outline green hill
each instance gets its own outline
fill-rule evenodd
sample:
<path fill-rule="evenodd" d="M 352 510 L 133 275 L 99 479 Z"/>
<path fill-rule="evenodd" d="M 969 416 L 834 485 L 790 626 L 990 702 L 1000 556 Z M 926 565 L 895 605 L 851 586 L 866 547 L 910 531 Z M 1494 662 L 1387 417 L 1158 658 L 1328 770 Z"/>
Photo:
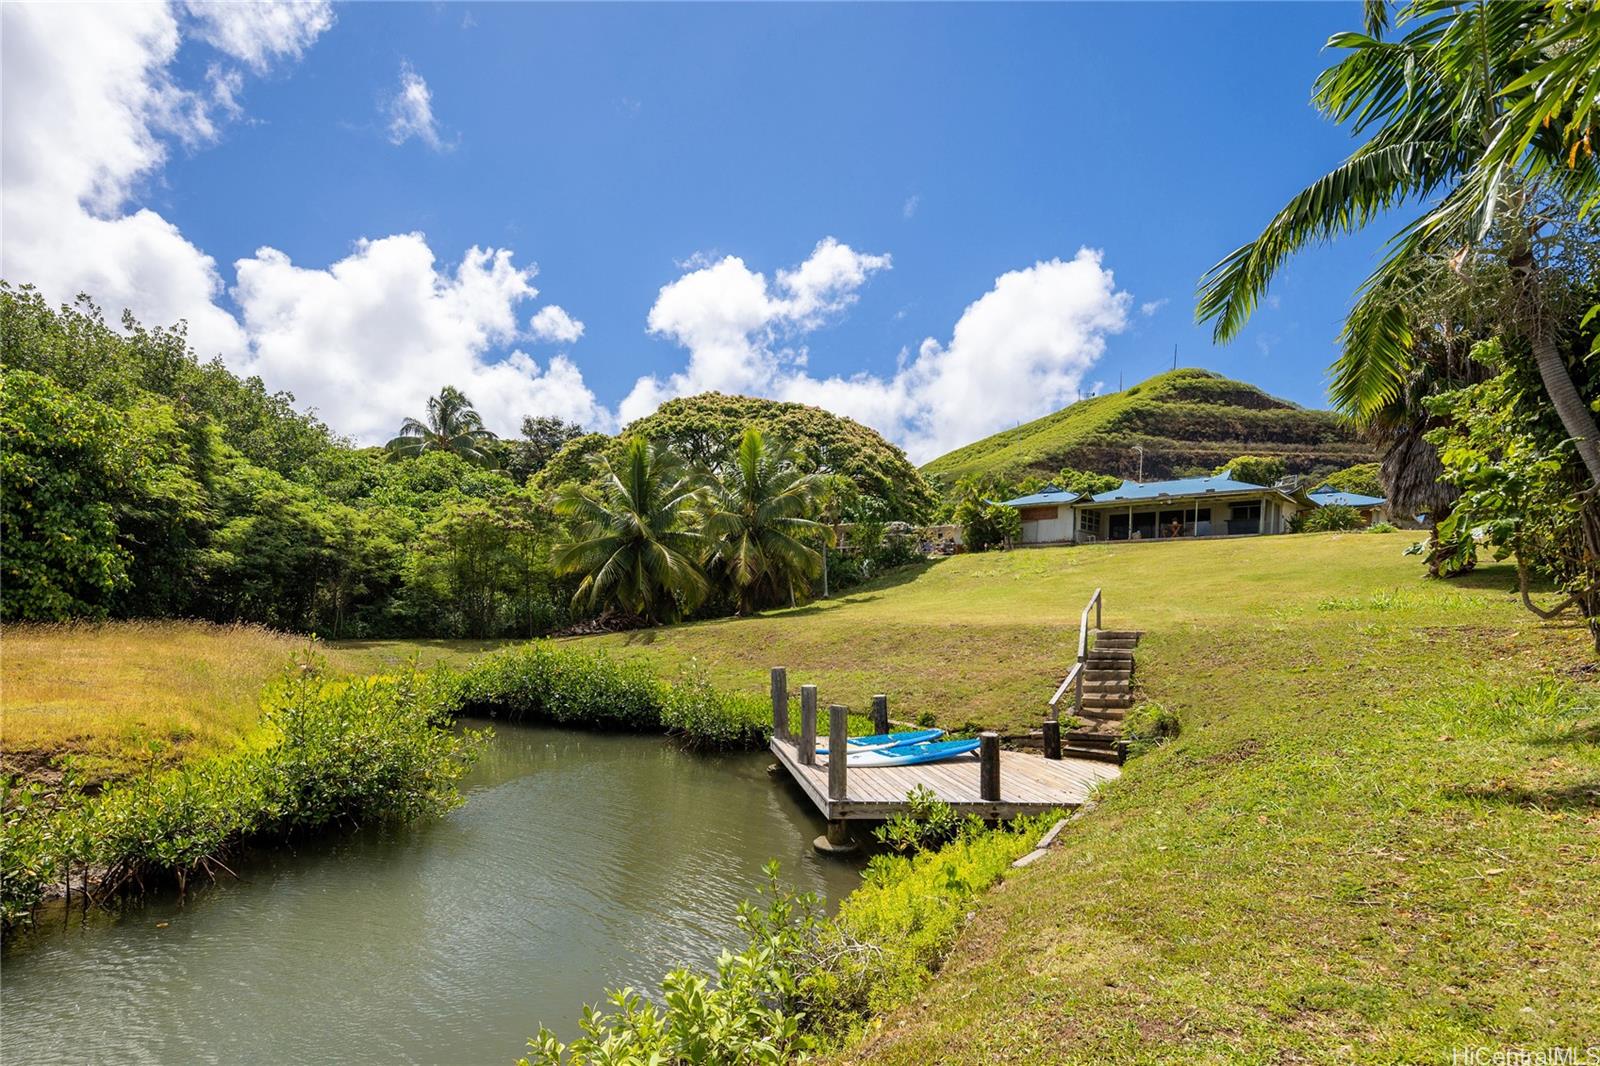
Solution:
<path fill-rule="evenodd" d="M 1290 473 L 1317 473 L 1372 460 L 1372 452 L 1333 412 L 1308 409 L 1269 395 L 1257 387 L 1202 369 L 1180 369 L 1158 375 L 1126 390 L 1083 400 L 1044 417 L 962 447 L 923 465 L 922 474 L 945 484 L 968 474 L 990 475 L 1012 482 L 1031 474 L 1051 474 L 1065 466 L 1134 478 L 1139 461 L 1133 447 L 1144 447 L 1144 478 L 1163 478 L 1212 469 L 1241 454 L 1281 456 Z"/>

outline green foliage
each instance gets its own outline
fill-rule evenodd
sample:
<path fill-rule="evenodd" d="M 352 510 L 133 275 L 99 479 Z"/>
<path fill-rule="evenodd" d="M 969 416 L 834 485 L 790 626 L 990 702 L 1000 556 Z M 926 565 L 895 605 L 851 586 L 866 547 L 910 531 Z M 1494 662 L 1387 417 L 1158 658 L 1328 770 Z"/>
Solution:
<path fill-rule="evenodd" d="M 117 784 L 92 801 L 69 784 L 53 794 L 6 779 L 0 855 L 0 912 L 9 924 L 27 915 L 49 886 L 85 869 L 97 870 L 102 892 L 171 878 L 182 887 L 192 875 L 213 873 L 228 852 L 249 840 L 282 837 L 335 824 L 411 819 L 444 812 L 461 801 L 455 786 L 476 755 L 482 735 L 449 729 L 446 709 L 452 690 L 441 678 L 417 673 L 343 681 L 326 681 L 302 669 L 267 694 L 261 733 L 239 749 Z"/>
<path fill-rule="evenodd" d="M 702 529 L 710 542 L 709 569 L 729 582 L 740 613 L 793 598 L 797 587 L 804 589 L 821 569 L 821 555 L 805 541 L 826 534 L 827 530 L 814 520 L 823 483 L 818 475 L 801 473 L 794 453 L 782 442 L 767 440 L 757 426 L 746 428 L 735 453 L 722 462 L 710 477 Z"/>
<path fill-rule="evenodd" d="M 1240 455 L 1218 467 L 1213 473 L 1218 474 L 1230 471 L 1233 480 L 1269 487 L 1286 475 L 1286 465 L 1282 457 L 1251 455 Z"/>
<path fill-rule="evenodd" d="M 1366 528 L 1366 532 L 1371 533 L 1389 533 L 1397 531 L 1397 527 L 1391 523 L 1384 521 L 1379 521 L 1372 524 Z"/>
<path fill-rule="evenodd" d="M 860 500 L 883 502 L 882 520 L 922 521 L 937 502 L 935 493 L 900 449 L 858 422 L 811 406 L 713 392 L 668 401 L 651 415 L 625 426 L 623 437 L 640 436 L 675 451 L 689 463 L 709 468 L 729 461 L 747 429 L 753 427 L 794 447 L 801 472 L 843 475 L 857 488 Z M 867 516 L 848 509 L 841 517 L 848 521 Z"/>
<path fill-rule="evenodd" d="M 706 750 L 756 748 L 764 744 L 771 728 L 770 712 L 758 697 L 716 691 L 691 662 L 676 681 L 661 680 L 644 660 L 619 658 L 540 641 L 478 660 L 455 679 L 450 706 L 457 713 L 623 730 L 666 732 L 688 747 Z"/>
<path fill-rule="evenodd" d="M 1030 818 L 1020 818 L 992 831 L 961 833 L 940 849 L 905 856 L 879 855 L 867 866 L 863 885 L 844 901 L 832 925 L 824 931 L 821 953 L 835 962 L 810 974 L 807 986 L 811 1025 L 842 1033 L 868 1016 L 881 1014 L 909 1000 L 924 986 L 948 952 L 964 924 L 973 899 L 1002 878 L 1015 860 L 1032 849 L 1042 834 L 1062 816 L 1058 811 Z"/>
<path fill-rule="evenodd" d="M 814 964 L 813 953 L 821 923 L 819 901 L 812 895 L 796 896 L 780 888 L 776 862 L 767 867 L 768 882 L 760 904 L 742 903 L 736 921 L 748 940 L 743 950 L 721 954 L 713 977 L 683 968 L 669 973 L 663 981 L 660 1007 L 644 999 L 630 988 L 609 993 L 610 1013 L 586 1007 L 581 1025 L 584 1036 L 565 1046 L 544 1026 L 529 1044 L 532 1054 L 518 1066 L 643 1066 L 667 1063 L 700 1066 L 779 1066 L 804 1059 L 815 1046 L 814 1038 L 802 1030 L 799 988 L 803 973 Z"/>
<path fill-rule="evenodd" d="M 1384 498 L 1386 494 L 1380 478 L 1379 463 L 1363 463 L 1351 466 L 1327 475 L 1319 484 L 1319 489 L 1363 495 L 1379 498 Z"/>
<path fill-rule="evenodd" d="M 1309 512 L 1298 514 L 1298 532 L 1311 533 L 1356 530 L 1365 527 L 1365 521 L 1359 511 L 1352 507 L 1340 504 L 1320 506 Z"/>
<path fill-rule="evenodd" d="M 264 393 L 258 381 L 239 381 L 218 364 L 198 365 L 181 330 L 148 330 L 125 318 L 126 336 L 108 328 L 90 303 L 53 312 L 34 292 L 0 285 L 0 319 L 7 341 L 1 412 L 7 444 L 0 466 L 3 488 L 3 614 L 9 620 L 172 616 L 248 622 L 343 637 L 425 632 L 435 635 L 530 635 L 564 623 L 569 591 L 548 566 L 551 532 L 548 517 L 505 476 L 441 446 L 396 464 L 380 449 L 351 449 L 292 408 L 292 396 Z M 437 421 L 474 440 L 470 412 L 436 405 Z M 535 426 L 546 444 L 571 430 Z"/>
<path fill-rule="evenodd" d="M 1181 720 L 1177 711 L 1159 702 L 1145 701 L 1130 708 L 1123 722 L 1123 737 L 1128 743 L 1128 754 L 1132 756 L 1141 754 L 1160 744 L 1179 736 L 1181 732 Z"/>
<path fill-rule="evenodd" d="M 960 836 L 974 834 L 982 830 L 982 822 L 974 816 L 961 817 L 951 805 L 938 799 L 933 791 L 919 784 L 907 794 L 907 808 L 873 831 L 875 838 L 901 854 L 936 850 Z"/>
<path fill-rule="evenodd" d="M 696 510 L 701 501 L 702 486 L 672 451 L 656 448 L 643 438 L 632 438 L 618 461 L 603 460 L 604 475 L 600 489 L 569 483 L 558 494 L 554 510 L 574 526 L 573 538 L 557 546 L 554 559 L 557 573 L 582 576 L 572 601 L 590 610 L 616 609 L 649 621 L 672 620 L 705 599 L 710 587 L 700 565 L 709 544 L 696 526 Z"/>
<path fill-rule="evenodd" d="M 495 436 L 484 427 L 480 416 L 467 396 L 453 386 L 446 385 L 437 396 L 429 397 L 425 420 L 408 417 L 403 422 L 398 435 L 386 443 L 385 448 L 393 458 L 408 458 L 434 451 L 449 452 L 477 465 L 492 466 L 496 463 L 494 447 Z"/>
<path fill-rule="evenodd" d="M 74 396 L 36 373 L 6 370 L 0 388 L 0 431 L 6 443 L 0 458 L 0 489 L 3 493 L 4 618 L 8 620 L 58 620 L 77 616 L 104 617 L 115 594 L 130 585 L 130 554 L 119 542 L 115 506 L 134 474 L 134 455 L 126 422 L 104 405 Z"/>
<path fill-rule="evenodd" d="M 957 500 L 951 520 L 962 529 L 963 545 L 970 551 L 984 551 L 991 547 L 1005 546 L 1021 537 L 1021 518 L 1018 509 L 993 501 L 994 486 L 975 478 L 967 478 L 957 485 L 955 495 Z"/>
<path fill-rule="evenodd" d="M 1462 489 L 1456 507 L 1438 529 L 1439 541 L 1454 548 L 1453 564 L 1469 562 L 1480 544 L 1498 558 L 1516 557 L 1523 575 L 1548 579 L 1578 604 L 1591 628 L 1600 639 L 1600 568 L 1594 553 L 1600 518 L 1580 466 L 1574 461 L 1572 443 L 1541 399 L 1538 380 L 1528 372 L 1510 369 L 1488 381 L 1440 396 L 1434 402 L 1435 410 L 1447 416 L 1445 423 L 1427 438 L 1437 446 L 1448 478 Z"/>
<path fill-rule="evenodd" d="M 1250 385 L 1205 370 L 1185 368 L 1157 375 L 1134 389 L 1083 399 L 1051 414 L 965 446 L 927 463 L 922 472 L 946 490 L 965 476 L 987 477 L 1011 484 L 1033 474 L 1063 485 L 1056 472 L 1063 467 L 1104 472 L 1118 477 L 1108 488 L 1137 473 L 1135 446 L 1143 446 L 1145 479 L 1172 477 L 1184 468 L 1212 469 L 1239 452 L 1239 441 L 1249 441 L 1255 453 L 1281 455 L 1291 470 L 1298 472 L 1368 460 L 1372 451 L 1332 412 L 1308 410 L 1271 396 Z"/>
<path fill-rule="evenodd" d="M 659 1007 L 629 988 L 609 993 L 609 1011 L 585 1007 L 581 1037 L 566 1046 L 542 1025 L 520 1066 L 639 1066 L 674 1063 L 734 1066 L 741 1063 L 796 1063 L 838 1044 L 870 1014 L 883 1013 L 918 992 L 948 952 L 974 898 L 999 880 L 1014 860 L 1029 850 L 1060 814 L 1055 812 L 988 831 L 974 825 L 943 847 L 906 857 L 878 856 L 867 869 L 863 885 L 846 900 L 834 921 L 823 920 L 815 896 L 790 894 L 779 886 L 777 863 L 767 866 L 768 884 L 758 904 L 742 903 L 737 920 L 747 942 L 739 952 L 723 952 L 713 976 L 678 968 L 664 979 Z"/>

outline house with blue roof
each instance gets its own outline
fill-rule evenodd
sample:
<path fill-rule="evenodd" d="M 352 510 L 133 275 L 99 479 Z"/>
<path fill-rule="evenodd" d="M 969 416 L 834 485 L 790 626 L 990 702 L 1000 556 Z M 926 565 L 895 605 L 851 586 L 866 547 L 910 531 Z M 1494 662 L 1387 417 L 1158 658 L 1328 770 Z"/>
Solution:
<path fill-rule="evenodd" d="M 1376 521 L 1390 521 L 1386 499 L 1357 493 L 1336 491 L 1331 489 L 1322 488 L 1308 493 L 1307 498 L 1318 506 L 1340 505 L 1350 507 L 1360 512 L 1364 521 L 1369 525 Z"/>
<path fill-rule="evenodd" d="M 1142 483 L 1126 480 L 1117 488 L 1090 496 L 1050 486 L 1040 492 L 1004 502 L 1022 513 L 1022 544 L 1074 543 L 1274 534 L 1288 532 L 1293 516 L 1318 505 L 1298 490 L 1237 481 L 1230 470 L 1211 476 Z"/>

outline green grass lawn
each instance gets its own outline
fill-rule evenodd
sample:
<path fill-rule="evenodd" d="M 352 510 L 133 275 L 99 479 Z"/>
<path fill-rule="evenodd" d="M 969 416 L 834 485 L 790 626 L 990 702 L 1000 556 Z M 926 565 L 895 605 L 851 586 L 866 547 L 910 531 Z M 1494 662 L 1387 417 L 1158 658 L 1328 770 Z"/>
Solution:
<path fill-rule="evenodd" d="M 888 691 L 897 714 L 931 710 L 944 722 L 1018 727 L 1034 722 L 1070 658 L 1080 609 L 1095 587 L 1104 587 L 1107 627 L 1145 629 L 1137 677 L 1141 695 L 1180 714 L 1182 737 L 1138 759 L 1048 860 L 1019 872 L 980 907 L 942 976 L 917 1001 L 882 1021 L 848 1059 L 889 1063 L 1247 1061 L 1448 1062 L 1452 1046 L 1594 1044 L 1600 1039 L 1600 710 L 1586 634 L 1572 622 L 1542 623 L 1517 605 L 1511 568 L 1487 565 L 1458 582 L 1429 582 L 1402 550 L 1414 537 L 1403 532 L 1051 549 L 952 558 L 829 603 L 762 616 L 601 638 L 597 642 L 678 664 L 694 658 L 720 682 L 759 689 L 771 664 L 821 685 L 823 699 L 861 704 L 872 691 Z"/>
<path fill-rule="evenodd" d="M 1457 582 L 1426 581 L 1401 534 L 1344 534 L 1047 549 L 957 557 L 903 572 L 829 602 L 781 612 L 581 640 L 674 669 L 695 662 L 720 684 L 762 693 L 773 664 L 820 686 L 822 699 L 863 708 L 872 692 L 888 692 L 897 718 L 930 711 L 942 722 L 1016 728 L 1034 724 L 1072 657 L 1079 611 L 1095 587 L 1104 587 L 1107 627 L 1145 629 L 1137 676 L 1140 696 L 1178 713 L 1181 737 L 1136 759 L 1047 859 L 1018 872 L 981 902 L 943 973 L 916 1001 L 880 1020 L 846 1059 L 879 1062 L 1448 1062 L 1452 1046 L 1580 1047 L 1600 1042 L 1600 699 L 1586 633 L 1573 622 L 1541 623 L 1517 604 L 1511 568 L 1487 565 Z M 128 723 L 127 694 L 148 687 L 135 705 L 229 706 L 220 738 L 252 721 L 254 688 L 289 658 L 289 638 L 192 626 L 149 644 L 64 648 L 117 627 L 64 632 L 34 647 L 7 629 L 3 672 L 8 751 L 18 717 L 43 714 L 69 690 L 79 707 L 99 708 L 108 736 Z M 486 646 L 451 642 L 375 642 L 329 646 L 330 669 L 372 671 L 408 658 L 463 660 Z"/>
<path fill-rule="evenodd" d="M 99 625 L 7 625 L 0 660 L 0 763 L 7 769 L 49 778 L 52 763 L 64 755 L 75 756 L 88 780 L 101 780 L 232 746 L 258 721 L 261 689 L 308 654 L 319 656 L 334 673 L 374 673 L 393 668 L 415 655 L 425 667 L 439 661 L 465 661 L 493 644 L 470 641 L 345 642 L 332 646 L 251 626 L 221 626 L 190 622 L 136 622 Z"/>

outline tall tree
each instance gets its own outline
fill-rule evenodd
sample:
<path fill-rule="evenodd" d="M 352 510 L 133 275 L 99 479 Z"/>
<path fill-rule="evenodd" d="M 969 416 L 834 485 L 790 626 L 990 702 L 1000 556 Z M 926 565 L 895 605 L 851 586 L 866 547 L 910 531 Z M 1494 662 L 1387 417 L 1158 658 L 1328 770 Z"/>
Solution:
<path fill-rule="evenodd" d="M 458 388 L 446 385 L 438 395 L 428 399 L 426 421 L 408 417 L 402 424 L 398 435 L 384 445 L 391 455 L 409 457 L 432 451 L 448 451 L 479 465 L 490 466 L 495 464 L 489 446 L 496 436 L 483 426 L 482 419 L 468 398 Z"/>
<path fill-rule="evenodd" d="M 508 440 L 501 442 L 503 455 L 500 467 L 517 482 L 522 483 L 546 467 L 565 444 L 584 435 L 585 431 L 582 426 L 551 416 L 526 416 L 521 422 L 521 440 Z"/>
<path fill-rule="evenodd" d="M 795 585 L 806 584 L 821 571 L 822 555 L 804 539 L 826 534 L 827 527 L 815 520 L 826 475 L 802 473 L 792 449 L 783 442 L 766 438 L 754 425 L 745 430 L 733 455 L 711 476 L 704 531 L 713 544 L 710 567 L 728 575 L 740 615 L 792 596 Z"/>
<path fill-rule="evenodd" d="M 700 566 L 708 541 L 695 525 L 696 510 L 704 495 L 700 480 L 670 451 L 653 447 L 646 439 L 629 438 L 618 461 L 604 460 L 598 489 L 569 482 L 559 490 L 553 509 L 574 524 L 573 538 L 557 547 L 553 559 L 558 574 L 583 576 L 572 602 L 592 610 L 614 606 L 652 622 L 671 620 L 703 600 L 710 586 Z"/>
<path fill-rule="evenodd" d="M 1384 40 L 1390 10 L 1382 3 L 1368 2 L 1366 32 L 1336 34 L 1328 43 L 1347 55 L 1317 79 L 1313 100 L 1326 116 L 1368 139 L 1338 167 L 1291 199 L 1255 240 L 1235 250 L 1202 278 L 1196 317 L 1213 322 L 1218 341 L 1237 335 L 1286 258 L 1303 248 L 1363 228 L 1391 209 L 1423 200 L 1429 208 L 1395 236 L 1383 261 L 1362 287 L 1342 334 L 1343 351 L 1334 368 L 1334 401 L 1356 417 L 1366 417 L 1399 397 L 1412 373 L 1414 337 L 1403 298 L 1418 261 L 1442 258 L 1462 262 L 1496 231 L 1516 308 L 1515 325 L 1531 352 L 1547 394 L 1593 482 L 1600 486 L 1600 431 L 1563 358 L 1550 314 L 1547 254 L 1561 242 L 1540 204 L 1550 196 L 1576 203 L 1591 201 L 1600 182 L 1594 158 L 1571 140 L 1566 120 L 1574 104 L 1537 79 L 1561 5 L 1519 0 L 1414 0 L 1399 8 L 1395 26 L 1407 29 L 1398 39 Z"/>

